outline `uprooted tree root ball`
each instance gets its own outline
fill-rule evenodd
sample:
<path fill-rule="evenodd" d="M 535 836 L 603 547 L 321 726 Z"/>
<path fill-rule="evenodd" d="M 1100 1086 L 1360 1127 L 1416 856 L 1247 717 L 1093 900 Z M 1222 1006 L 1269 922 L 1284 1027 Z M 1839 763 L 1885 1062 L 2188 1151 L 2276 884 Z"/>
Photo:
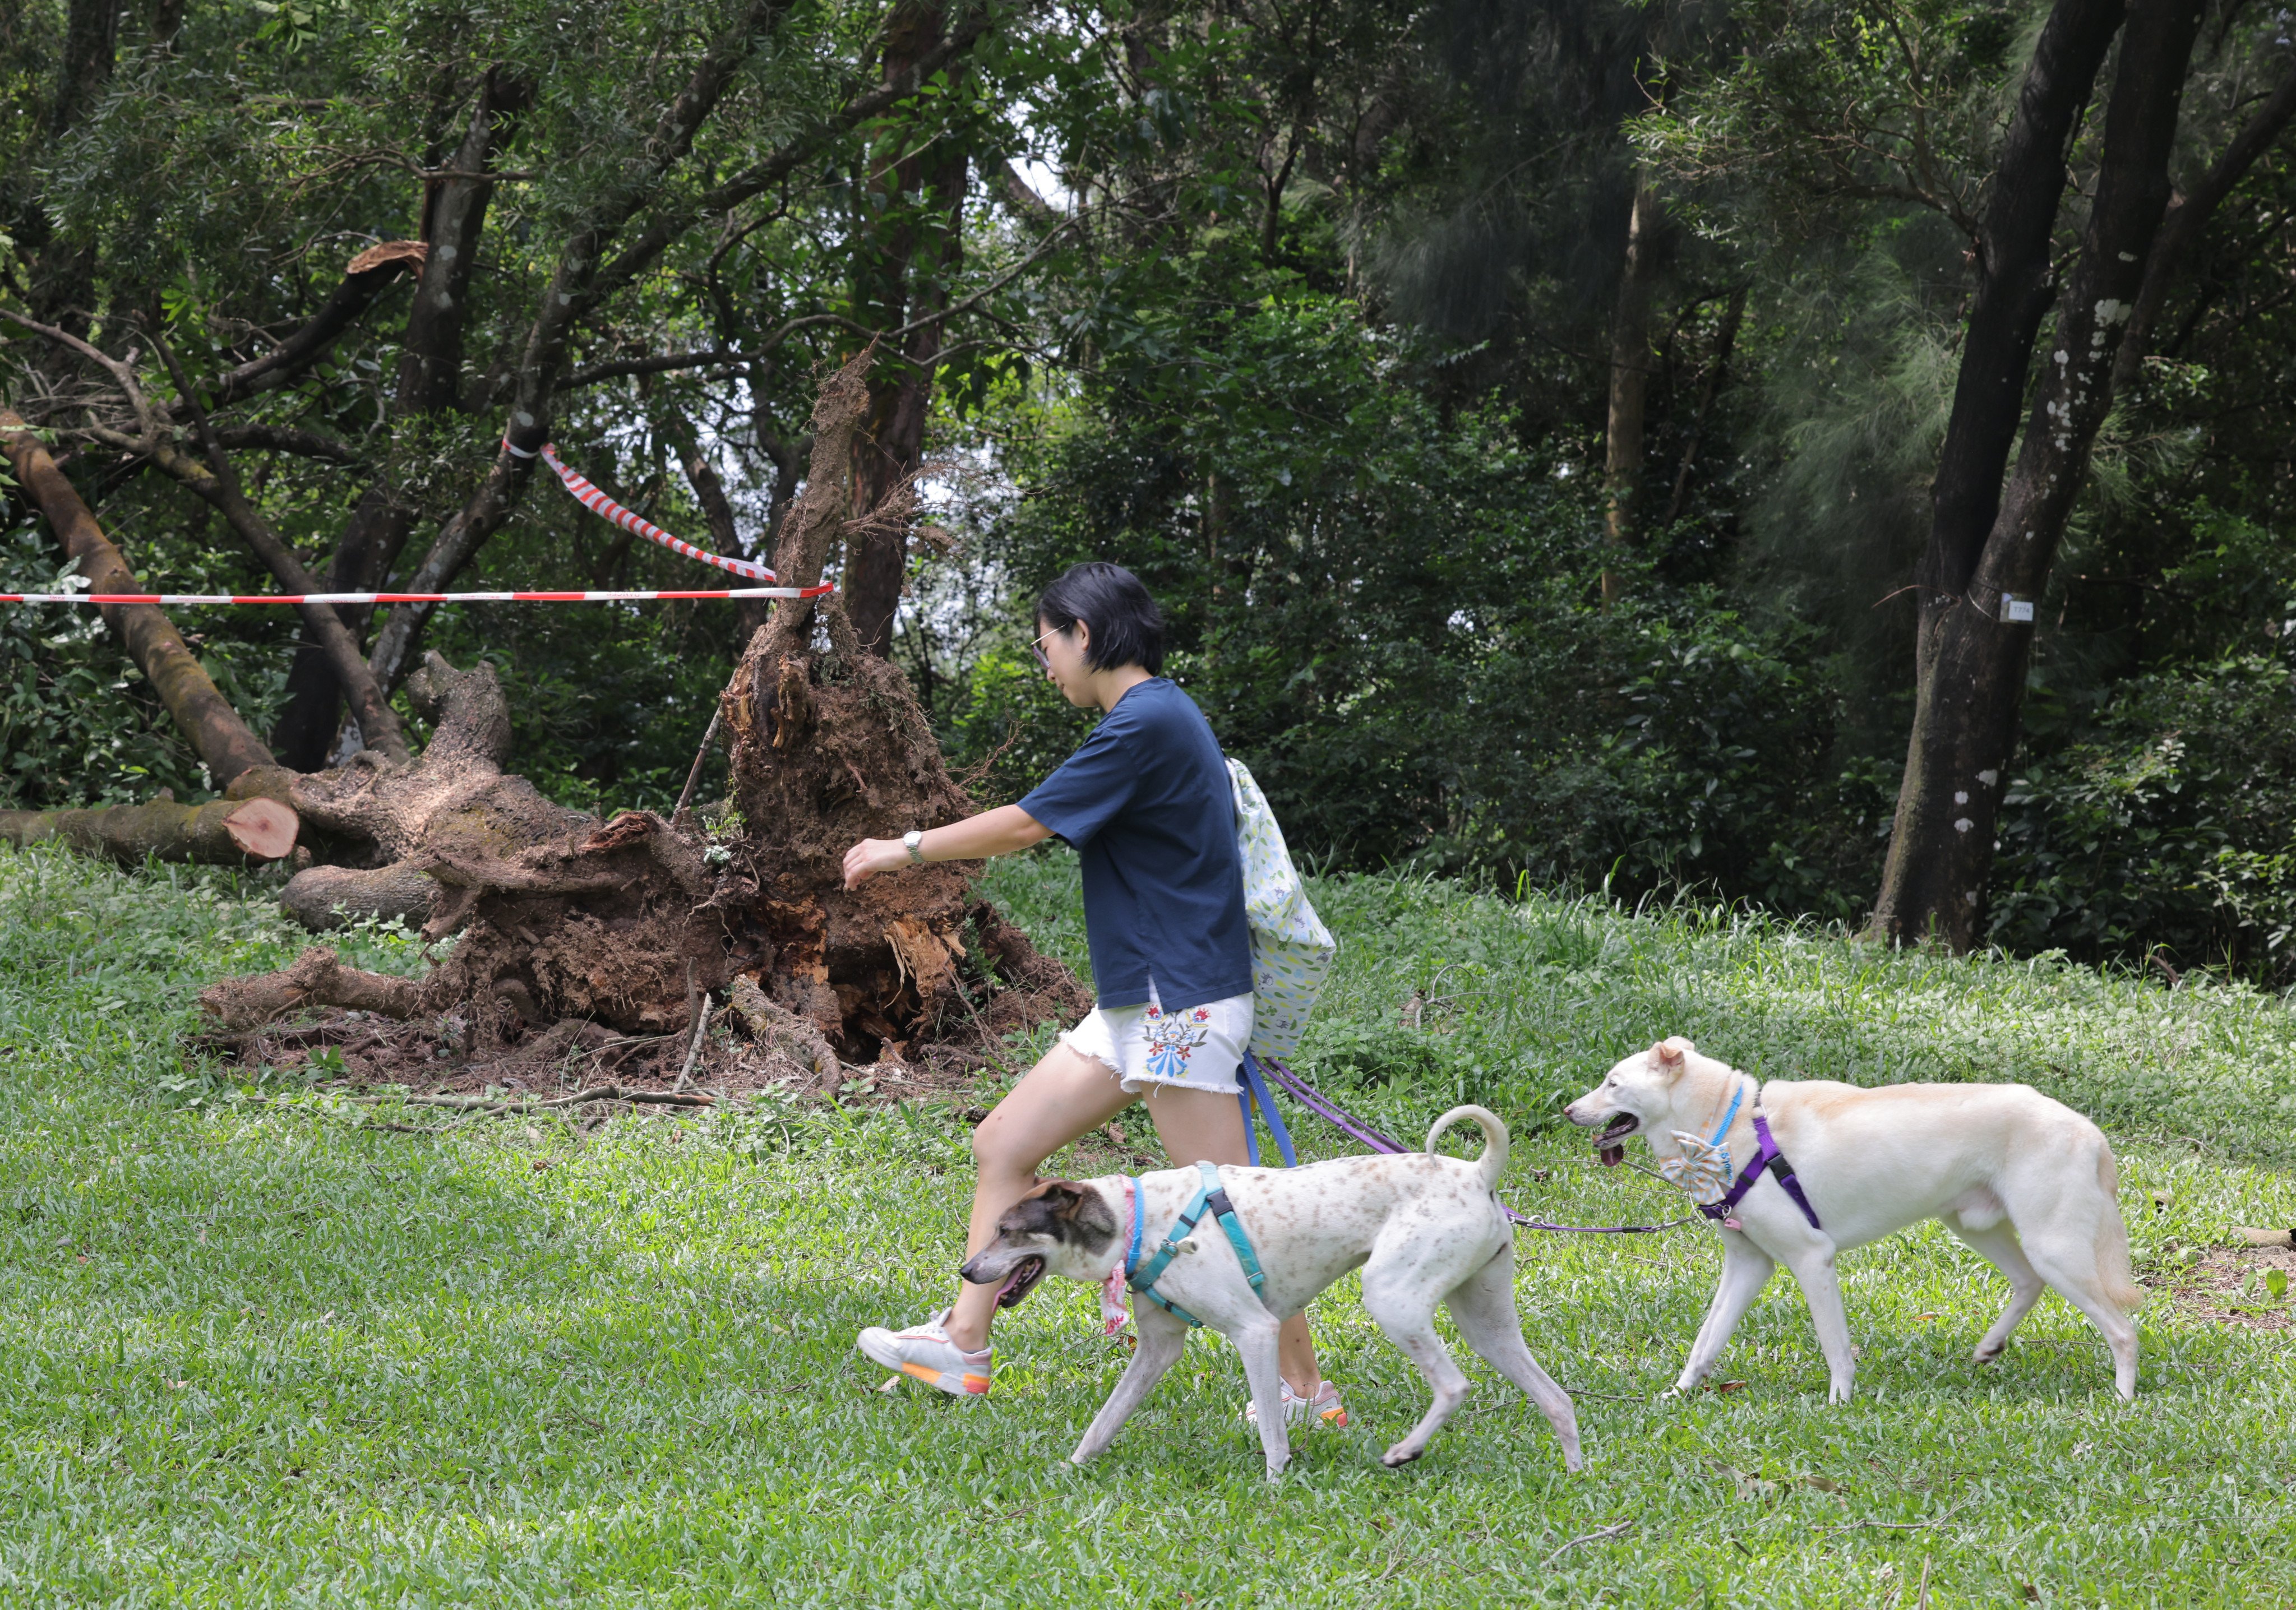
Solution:
<path fill-rule="evenodd" d="M 314 927 L 333 908 L 423 916 L 427 938 L 455 937 L 449 952 L 418 980 L 358 972 L 317 947 L 281 972 L 217 984 L 201 997 L 222 1032 L 209 1039 L 242 1058 L 294 1062 L 296 1035 L 265 1026 L 318 1009 L 338 1009 L 323 1030 L 354 1077 L 465 1087 L 495 1079 L 678 1078 L 725 1088 L 777 1082 L 833 1090 L 849 1064 L 914 1065 L 945 1076 L 993 1060 L 1002 1036 L 1049 1019 L 1071 1020 L 1090 1004 L 1078 981 L 970 892 L 978 862 L 942 862 L 842 887 L 842 854 L 852 843 L 951 820 L 973 807 L 948 773 L 902 672 L 860 648 L 836 598 L 785 602 L 751 640 L 724 696 L 737 832 L 717 845 L 693 824 L 633 811 L 607 821 L 556 805 L 501 765 L 509 749 L 509 709 L 488 667 L 458 673 L 433 654 L 408 688 L 420 711 L 437 723 L 430 745 L 414 764 L 377 760 L 296 781 L 294 805 L 311 825 L 366 848 L 363 865 L 316 867 L 298 875 L 284 899 Z M 844 465 L 865 399 L 865 353 L 825 384 L 815 413 L 815 475 L 783 527 L 775 568 L 800 586 L 817 577 L 843 520 Z M 704 997 L 720 1009 L 701 1026 Z"/>

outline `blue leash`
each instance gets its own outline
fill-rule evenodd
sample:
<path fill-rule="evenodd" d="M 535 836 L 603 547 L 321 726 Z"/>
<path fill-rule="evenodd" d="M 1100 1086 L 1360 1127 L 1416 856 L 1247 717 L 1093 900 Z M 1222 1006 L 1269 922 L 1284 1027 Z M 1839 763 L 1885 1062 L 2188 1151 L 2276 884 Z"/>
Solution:
<path fill-rule="evenodd" d="M 1246 1086 L 1238 1091 L 1250 1161 L 1256 1167 L 1261 1161 L 1254 1117 L 1254 1104 L 1265 1116 L 1284 1166 L 1296 1166 L 1297 1160 L 1295 1146 L 1273 1099 L 1256 1057 L 1247 1050 L 1241 1067 Z"/>

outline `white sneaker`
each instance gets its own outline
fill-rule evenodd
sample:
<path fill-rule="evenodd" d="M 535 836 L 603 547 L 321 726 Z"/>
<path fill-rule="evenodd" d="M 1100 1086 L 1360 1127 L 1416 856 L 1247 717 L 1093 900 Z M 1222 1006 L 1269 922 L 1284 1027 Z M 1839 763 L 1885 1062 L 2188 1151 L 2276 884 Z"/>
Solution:
<path fill-rule="evenodd" d="M 857 1349 L 874 1361 L 947 1393 L 961 1397 L 987 1395 L 991 1385 L 993 1346 L 969 1353 L 955 1346 L 944 1328 L 947 1310 L 924 1322 L 897 1332 L 879 1326 L 864 1328 L 857 1336 Z"/>
<path fill-rule="evenodd" d="M 1281 1384 L 1283 1418 L 1287 1428 L 1305 1423 L 1320 1424 L 1338 1430 L 1348 1426 L 1349 1418 L 1337 1387 L 1328 1379 L 1322 1381 L 1312 1398 L 1300 1396 L 1286 1380 Z M 1242 1415 L 1246 1424 L 1257 1426 L 1257 1405 L 1248 1402 Z"/>

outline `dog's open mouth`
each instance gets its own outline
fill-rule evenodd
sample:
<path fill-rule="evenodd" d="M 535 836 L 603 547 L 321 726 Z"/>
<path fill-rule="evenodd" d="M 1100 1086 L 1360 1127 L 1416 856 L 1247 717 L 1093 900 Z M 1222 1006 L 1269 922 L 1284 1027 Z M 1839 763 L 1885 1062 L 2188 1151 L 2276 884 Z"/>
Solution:
<path fill-rule="evenodd" d="M 997 1294 L 996 1304 L 1001 1308 L 1010 1308 L 1020 1303 L 1045 1272 L 1046 1265 L 1042 1257 L 1030 1256 L 1017 1265 Z"/>
<path fill-rule="evenodd" d="M 1639 1129 L 1639 1119 L 1631 1114 L 1621 1113 L 1614 1116 L 1597 1136 L 1597 1156 L 1603 1167 L 1616 1167 L 1624 1160 L 1624 1140 Z"/>

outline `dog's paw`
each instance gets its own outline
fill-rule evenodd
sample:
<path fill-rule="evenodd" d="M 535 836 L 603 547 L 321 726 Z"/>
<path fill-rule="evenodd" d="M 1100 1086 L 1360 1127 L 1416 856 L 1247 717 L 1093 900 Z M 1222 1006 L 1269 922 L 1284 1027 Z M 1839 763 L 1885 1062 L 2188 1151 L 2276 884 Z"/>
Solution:
<path fill-rule="evenodd" d="M 1381 1457 L 1382 1465 L 1391 1469 L 1419 1459 L 1424 1449 L 1413 1449 L 1403 1443 L 1398 1443 L 1389 1448 Z"/>

